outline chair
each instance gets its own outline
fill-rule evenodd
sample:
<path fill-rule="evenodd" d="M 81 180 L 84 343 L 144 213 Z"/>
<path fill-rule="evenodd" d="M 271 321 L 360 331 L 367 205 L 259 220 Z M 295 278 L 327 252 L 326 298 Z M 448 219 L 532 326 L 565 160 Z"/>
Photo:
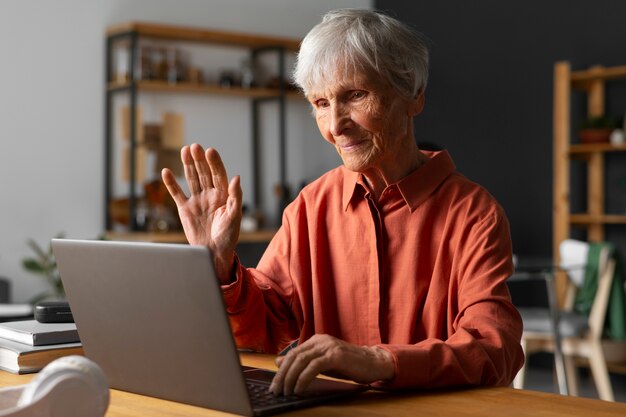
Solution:
<path fill-rule="evenodd" d="M 519 308 L 524 324 L 524 330 L 521 343 L 526 356 L 535 352 L 555 352 L 555 341 L 560 339 L 568 391 L 572 395 L 578 395 L 578 382 L 575 358 L 583 358 L 588 360 L 599 397 L 603 400 L 615 401 L 602 345 L 602 337 L 612 281 L 615 269 L 615 261 L 611 258 L 609 247 L 603 247 L 600 252 L 598 274 L 598 285 L 589 316 L 585 316 L 573 310 L 576 294 L 583 281 L 584 267 L 574 267 L 578 265 L 586 265 L 589 248 L 589 243 L 568 239 L 560 244 L 561 267 L 567 271 L 568 279 L 566 296 L 562 311 L 552 312 L 545 308 Z M 515 388 L 523 388 L 526 370 L 526 363 L 516 376 L 513 384 Z M 551 325 L 551 313 L 556 313 L 558 326 Z M 560 333 L 555 336 L 554 327 Z"/>

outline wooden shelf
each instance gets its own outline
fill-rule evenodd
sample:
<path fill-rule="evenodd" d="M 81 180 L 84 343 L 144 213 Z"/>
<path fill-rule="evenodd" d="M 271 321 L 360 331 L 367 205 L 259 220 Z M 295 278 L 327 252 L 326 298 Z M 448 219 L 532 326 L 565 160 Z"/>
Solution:
<path fill-rule="evenodd" d="M 218 85 L 190 83 L 184 82 L 173 84 L 163 81 L 142 80 L 137 82 L 137 88 L 143 92 L 189 93 L 196 94 L 225 95 L 241 97 L 267 99 L 280 97 L 280 91 L 277 89 L 253 87 L 255 88 L 229 87 L 222 87 Z M 109 91 L 120 91 L 129 89 L 131 87 L 130 83 L 126 83 L 110 82 L 107 87 Z M 303 98 L 302 93 L 295 91 L 290 91 L 285 95 L 289 98 Z"/>
<path fill-rule="evenodd" d="M 598 215 L 594 215 L 583 213 L 578 214 L 570 214 L 570 222 L 573 224 L 583 225 L 602 224 L 626 224 L 626 215 L 614 215 L 608 214 Z"/>
<path fill-rule="evenodd" d="M 571 144 L 572 135 L 571 128 L 571 90 L 576 87 L 585 90 L 587 101 L 587 117 L 602 117 L 605 113 L 605 85 L 608 80 L 626 79 L 626 65 L 612 67 L 594 66 L 584 71 L 571 71 L 570 64 L 564 61 L 555 63 L 554 80 L 554 106 L 553 129 L 554 141 L 553 156 L 554 160 L 553 227 L 553 251 L 557 262 L 560 242 L 570 236 L 570 225 L 582 226 L 586 228 L 588 241 L 603 241 L 605 237 L 605 226 L 613 224 L 626 224 L 626 216 L 605 214 L 605 173 L 606 165 L 605 156 L 609 153 L 626 151 L 626 144 L 616 146 L 609 143 L 581 144 Z M 571 214 L 570 209 L 570 165 L 572 157 L 585 160 L 587 167 L 587 182 L 586 187 L 587 213 Z"/>
<path fill-rule="evenodd" d="M 555 264 L 559 262 L 559 247 L 561 242 L 571 236 L 570 230 L 575 227 L 584 229 L 587 241 L 604 241 L 606 237 L 606 230 L 610 225 L 626 225 L 626 215 L 610 214 L 605 213 L 606 188 L 605 177 L 608 155 L 617 152 L 626 152 L 626 144 L 616 146 L 609 143 L 584 143 L 571 144 L 576 135 L 572 128 L 572 91 L 577 90 L 583 91 L 586 101 L 586 117 L 601 117 L 606 115 L 606 90 L 608 82 L 616 80 L 626 81 L 626 65 L 609 67 L 594 66 L 582 71 L 572 71 L 570 63 L 562 60 L 554 65 L 553 102 L 553 250 Z M 586 213 L 571 213 L 570 197 L 572 188 L 585 189 Z M 570 175 L 570 169 L 573 159 L 582 159 L 586 165 L 586 184 L 573 184 Z M 567 279 L 564 273 L 557 278 L 557 291 L 562 302 Z"/>
<path fill-rule="evenodd" d="M 609 143 L 598 143 L 596 144 L 575 144 L 570 146 L 569 151 L 570 154 L 581 154 L 614 152 L 622 152 L 626 151 L 626 144 L 618 145 L 613 145 Z"/>
<path fill-rule="evenodd" d="M 138 22 L 130 22 L 109 27 L 107 31 L 107 36 L 111 37 L 120 36 L 128 33 L 133 32 L 144 38 L 209 43 L 244 47 L 248 48 L 281 47 L 291 51 L 297 51 L 301 41 L 285 38 L 261 35 L 245 34 L 234 32 L 200 29 L 202 28 L 184 27 L 162 24 Z"/>
<path fill-rule="evenodd" d="M 591 83 L 598 81 L 605 81 L 617 79 L 626 78 L 626 65 L 624 66 L 619 66 L 609 67 L 597 66 L 581 71 L 577 71 L 571 72 L 571 81 L 574 88 L 582 90 L 587 90 Z"/>
<path fill-rule="evenodd" d="M 183 232 L 170 232 L 166 233 L 146 232 L 120 232 L 108 231 L 105 235 L 106 238 L 110 240 L 123 241 L 140 241 L 158 243 L 187 243 L 187 240 Z M 267 229 L 251 232 L 241 232 L 240 234 L 239 243 L 268 243 L 276 233 L 277 230 L 273 229 Z"/>

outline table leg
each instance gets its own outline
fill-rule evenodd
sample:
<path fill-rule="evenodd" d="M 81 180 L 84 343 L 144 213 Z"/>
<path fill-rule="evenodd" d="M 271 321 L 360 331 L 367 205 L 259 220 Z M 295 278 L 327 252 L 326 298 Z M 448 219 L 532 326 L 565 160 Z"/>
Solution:
<path fill-rule="evenodd" d="M 560 395 L 569 395 L 567 383 L 566 371 L 562 348 L 561 334 L 559 328 L 559 308 L 556 293 L 554 273 L 545 273 L 545 278 L 547 289 L 552 331 L 554 336 L 554 350 L 555 366 L 557 375 L 557 379 Z"/>

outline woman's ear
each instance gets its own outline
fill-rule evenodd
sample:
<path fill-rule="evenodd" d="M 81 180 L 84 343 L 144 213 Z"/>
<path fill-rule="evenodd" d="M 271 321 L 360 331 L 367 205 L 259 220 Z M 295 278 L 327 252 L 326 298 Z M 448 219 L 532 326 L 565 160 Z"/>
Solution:
<path fill-rule="evenodd" d="M 409 105 L 407 110 L 409 117 L 414 117 L 418 115 L 423 111 L 425 99 L 424 93 L 422 89 L 420 89 L 416 98 L 410 100 Z"/>

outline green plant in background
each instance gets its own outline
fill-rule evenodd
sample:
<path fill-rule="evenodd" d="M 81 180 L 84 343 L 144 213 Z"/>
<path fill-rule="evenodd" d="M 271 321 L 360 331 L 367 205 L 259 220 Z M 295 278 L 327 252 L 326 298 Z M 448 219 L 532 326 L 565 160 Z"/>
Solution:
<path fill-rule="evenodd" d="M 46 249 L 43 248 L 32 239 L 28 239 L 27 243 L 34 253 L 35 257 L 29 257 L 22 260 L 23 267 L 28 271 L 43 278 L 48 282 L 50 289 L 33 297 L 29 302 L 33 305 L 40 301 L 49 298 L 61 299 L 65 297 L 63 286 L 57 267 L 56 261 L 53 254 L 51 245 Z M 55 238 L 63 238 L 64 234 L 60 233 Z"/>
<path fill-rule="evenodd" d="M 582 120 L 580 124 L 580 129 L 614 129 L 619 127 L 619 121 L 617 118 L 608 116 L 599 116 L 595 117 L 589 117 Z"/>
<path fill-rule="evenodd" d="M 50 290 L 37 295 L 30 300 L 30 303 L 34 305 L 45 299 L 65 299 L 65 294 L 61 278 L 57 268 L 57 264 L 53 254 L 51 245 L 49 244 L 47 249 L 43 248 L 32 239 L 28 239 L 27 244 L 33 251 L 36 257 L 29 257 L 22 260 L 23 267 L 28 271 L 36 275 L 43 277 L 49 284 Z M 96 239 L 101 240 L 106 240 L 105 235 L 101 235 Z M 65 234 L 61 233 L 54 238 L 64 238 Z"/>

